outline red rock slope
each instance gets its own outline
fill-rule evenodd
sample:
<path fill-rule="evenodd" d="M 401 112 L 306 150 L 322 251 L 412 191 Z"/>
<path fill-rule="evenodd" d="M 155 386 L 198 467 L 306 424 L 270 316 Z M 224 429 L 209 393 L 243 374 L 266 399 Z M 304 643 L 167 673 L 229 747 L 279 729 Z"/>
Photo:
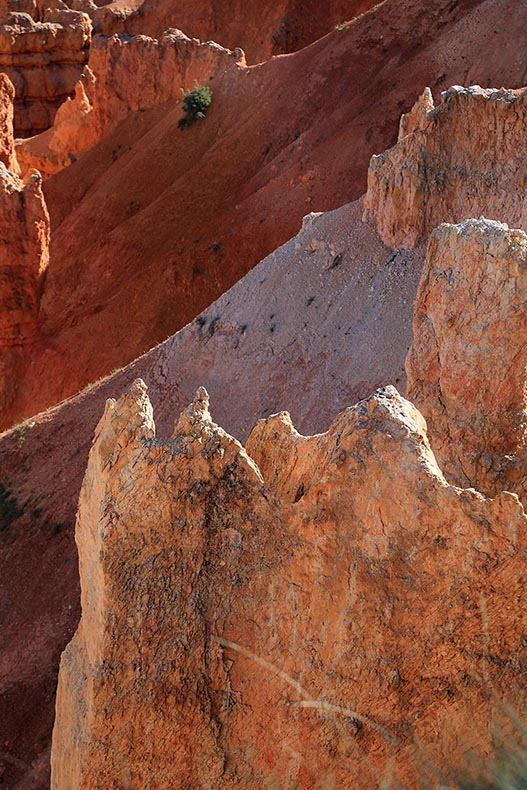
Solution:
<path fill-rule="evenodd" d="M 364 189 L 368 158 L 394 140 L 401 110 L 409 109 L 416 95 L 429 83 L 437 94 L 447 82 L 520 85 L 526 66 L 512 44 L 527 32 L 527 8 L 518 0 L 432 4 L 410 0 L 404 3 L 386 1 L 342 31 L 336 31 L 301 51 L 253 68 L 230 70 L 212 81 L 215 99 L 206 120 L 182 132 L 176 127 L 182 110 L 177 101 L 129 116 L 115 131 L 73 165 L 47 182 L 45 189 L 52 222 L 51 259 L 40 311 L 40 338 L 27 358 L 27 368 L 10 411 L 4 414 L 4 425 L 35 413 L 135 357 L 180 328 L 263 257 L 297 230 L 302 216 L 312 210 L 325 210 L 358 197 Z"/>

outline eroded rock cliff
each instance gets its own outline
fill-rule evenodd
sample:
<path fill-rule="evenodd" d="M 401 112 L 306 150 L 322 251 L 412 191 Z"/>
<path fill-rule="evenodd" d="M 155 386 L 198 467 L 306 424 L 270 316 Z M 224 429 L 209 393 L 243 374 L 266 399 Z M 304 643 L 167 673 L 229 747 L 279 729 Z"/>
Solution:
<path fill-rule="evenodd" d="M 398 143 L 386 152 L 372 157 L 368 174 L 368 186 L 365 204 L 365 218 L 374 222 L 385 243 L 396 248 L 413 247 L 425 241 L 434 228 L 443 222 L 458 222 L 481 214 L 507 223 L 515 227 L 524 227 L 527 189 L 523 163 L 527 154 L 527 90 L 483 89 L 478 86 L 466 88 L 453 86 L 443 94 L 443 101 L 438 107 L 434 107 L 430 91 L 425 91 L 410 114 L 402 118 Z"/>
<path fill-rule="evenodd" d="M 376 5 L 376 0 L 269 0 L 247 3 L 242 0 L 231 0 L 227 3 L 215 0 L 115 0 L 94 10 L 91 14 L 96 31 L 109 35 L 116 33 L 138 34 L 159 37 L 167 29 L 176 25 L 190 35 L 205 40 L 211 39 L 233 49 L 240 47 L 246 51 L 250 63 L 258 63 L 276 55 L 297 50 L 326 34 L 338 23 L 349 23 L 354 18 Z"/>
<path fill-rule="evenodd" d="M 8 77 L 4 74 L 0 74 L 0 161 L 5 165 L 7 169 L 18 175 L 19 169 L 17 159 L 15 154 L 13 124 L 13 103 L 15 94 L 14 87 Z"/>
<path fill-rule="evenodd" d="M 426 418 L 434 449 L 441 467 L 449 479 L 457 485 L 472 486 L 493 496 L 501 490 L 515 490 L 525 502 L 527 406 L 526 396 L 527 342 L 527 234 L 500 223 L 481 219 L 466 221 L 457 225 L 441 225 L 431 236 L 415 306 L 413 343 L 407 359 L 408 396 L 420 409 Z"/>
<path fill-rule="evenodd" d="M 246 450 L 211 421 L 204 389 L 179 419 L 170 440 L 157 438 L 145 385 L 139 380 L 118 402 L 110 401 L 98 426 L 81 494 L 77 527 L 83 609 L 80 625 L 61 661 L 52 757 L 52 788 L 171 787 L 273 787 L 295 783 L 304 788 L 364 786 L 394 758 L 401 776 L 411 780 L 415 739 L 432 745 L 435 757 L 449 758 L 468 746 L 486 748 L 490 737 L 485 727 L 496 705 L 486 683 L 498 693 L 519 687 L 526 621 L 525 588 L 521 581 L 525 558 L 527 520 L 516 496 L 504 493 L 494 500 L 447 485 L 430 449 L 422 416 L 391 387 L 343 412 L 325 434 L 305 438 L 296 433 L 286 413 L 259 422 L 248 441 Z"/>
<path fill-rule="evenodd" d="M 37 173 L 30 176 L 26 185 L 0 161 L 0 352 L 0 411 L 8 416 L 13 400 L 17 397 L 24 378 L 23 372 L 27 359 L 23 347 L 34 340 L 37 330 L 38 313 L 46 269 L 49 261 L 49 217 L 41 187 L 41 176 Z"/>
<path fill-rule="evenodd" d="M 75 85 L 86 62 L 91 38 L 91 23 L 88 15 L 80 11 L 72 10 L 58 0 L 43 9 L 29 3 L 24 11 L 7 11 L 0 19 L 0 71 L 8 75 L 15 87 L 16 92 L 14 125 L 16 136 L 23 137 L 39 134 L 52 124 L 57 110 L 64 100 L 73 93 Z"/>

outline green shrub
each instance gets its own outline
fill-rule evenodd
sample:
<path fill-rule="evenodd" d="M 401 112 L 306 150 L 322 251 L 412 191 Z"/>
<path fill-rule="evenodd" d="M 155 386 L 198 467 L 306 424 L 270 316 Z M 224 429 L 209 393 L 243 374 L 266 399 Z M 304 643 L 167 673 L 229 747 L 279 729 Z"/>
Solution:
<path fill-rule="evenodd" d="M 183 108 L 185 112 L 185 116 L 181 118 L 178 125 L 181 129 L 191 125 L 197 120 L 205 117 L 206 112 L 212 101 L 212 91 L 207 85 L 199 85 L 196 83 L 194 88 L 184 93 L 183 98 Z"/>

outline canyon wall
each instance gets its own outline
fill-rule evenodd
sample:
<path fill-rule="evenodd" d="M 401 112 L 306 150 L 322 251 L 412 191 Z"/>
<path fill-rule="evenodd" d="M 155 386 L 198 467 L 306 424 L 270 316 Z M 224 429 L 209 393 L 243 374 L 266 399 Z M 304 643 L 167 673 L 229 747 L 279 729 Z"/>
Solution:
<path fill-rule="evenodd" d="M 409 248 L 424 242 L 435 227 L 444 222 L 457 222 L 482 215 L 505 222 L 515 227 L 526 227 L 525 203 L 527 187 L 523 163 L 527 152 L 527 89 L 514 90 L 453 86 L 443 94 L 443 102 L 434 108 L 430 92 L 426 90 L 410 114 L 401 120 L 399 143 L 387 151 L 372 157 L 368 173 L 368 185 L 365 203 L 365 219 L 373 222 L 386 244 L 395 248 Z"/>
<path fill-rule="evenodd" d="M 248 4 L 242 0 L 226 3 L 208 0 L 147 0 L 140 1 L 117 0 L 92 11 L 91 15 L 95 30 L 108 35 L 122 33 L 160 37 L 168 28 L 176 26 L 191 36 L 195 36 L 204 41 L 212 39 L 232 49 L 239 47 L 244 49 L 250 63 L 258 63 L 276 55 L 300 49 L 329 32 L 337 23 L 346 23 L 376 5 L 376 0 L 274 0 L 262 0 Z"/>
<path fill-rule="evenodd" d="M 441 225 L 431 236 L 414 310 L 413 343 L 406 362 L 408 381 L 407 395 L 425 415 L 439 464 L 450 481 L 457 485 L 474 487 L 492 496 L 502 490 L 516 491 L 525 503 L 527 457 L 525 451 L 527 420 L 526 380 L 527 358 L 527 234 L 500 223 L 481 219 L 466 221 L 458 225 Z"/>
<path fill-rule="evenodd" d="M 8 415 L 13 402 L 20 394 L 24 379 L 24 371 L 28 360 L 26 350 L 28 345 L 34 341 L 38 330 L 38 314 L 49 257 L 49 218 L 41 186 L 41 176 L 37 173 L 30 176 L 26 184 L 0 161 L 0 236 L 1 240 L 0 269 L 0 411 Z"/>
<path fill-rule="evenodd" d="M 13 105 L 15 95 L 14 86 L 6 75 L 0 73 L 0 160 L 6 167 L 9 170 L 16 174 L 20 172 L 15 152 L 13 122 L 13 118 L 14 114 Z"/>
<path fill-rule="evenodd" d="M 82 617 L 77 631 L 61 660 L 52 756 L 52 788 L 171 787 L 276 787 L 295 783 L 304 788 L 367 786 L 373 771 L 386 776 L 390 760 L 404 779 L 412 782 L 415 740 L 427 744 L 443 766 L 467 748 L 487 749 L 491 738 L 485 724 L 497 711 L 486 684 L 500 694 L 521 688 L 527 596 L 523 582 L 527 520 L 516 495 L 504 493 L 493 500 L 448 485 L 431 453 L 422 416 L 390 386 L 340 414 L 326 434 L 299 436 L 285 412 L 257 423 L 246 449 L 211 421 L 204 389 L 178 420 L 170 439 L 157 438 L 145 385 L 139 380 L 118 402 L 110 400 L 97 429 L 80 498 L 76 535 L 80 561 Z"/>
<path fill-rule="evenodd" d="M 242 50 L 232 52 L 212 42 L 202 43 L 196 39 L 191 39 L 178 30 L 170 30 L 158 40 L 140 36 L 95 36 L 90 50 L 89 61 L 75 87 L 75 95 L 63 103 L 56 115 L 53 126 L 44 133 L 28 140 L 18 140 L 17 145 L 17 157 L 24 173 L 35 167 L 46 177 L 68 166 L 85 150 L 93 146 L 132 113 L 163 105 L 171 100 L 180 99 L 183 91 L 192 88 L 196 82 L 202 84 L 230 68 L 245 64 Z"/>
<path fill-rule="evenodd" d="M 91 36 L 91 23 L 88 15 L 80 11 L 71 10 L 61 0 L 57 0 L 43 9 L 29 3 L 24 11 L 10 10 L 10 5 L 16 8 L 18 4 L 8 4 L 6 12 L 0 18 L 0 71 L 6 74 L 14 84 L 16 93 L 14 123 L 16 137 L 26 137 L 40 133 L 52 124 L 57 110 L 67 97 L 72 94 L 87 59 Z"/>

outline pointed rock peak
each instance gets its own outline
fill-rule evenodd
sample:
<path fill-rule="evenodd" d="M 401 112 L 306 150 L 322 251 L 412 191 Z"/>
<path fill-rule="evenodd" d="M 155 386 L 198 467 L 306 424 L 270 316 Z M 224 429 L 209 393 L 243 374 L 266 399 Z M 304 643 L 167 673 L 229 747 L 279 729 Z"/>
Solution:
<path fill-rule="evenodd" d="M 429 112 L 435 108 L 432 94 L 430 88 L 426 87 L 415 103 L 410 112 L 402 115 L 400 120 L 399 133 L 399 140 L 411 133 L 421 126 Z"/>
<path fill-rule="evenodd" d="M 250 439 L 273 438 L 274 442 L 281 436 L 299 435 L 295 428 L 290 415 L 288 411 L 283 411 L 258 420 L 250 434 Z"/>
<path fill-rule="evenodd" d="M 96 429 L 95 440 L 103 457 L 115 455 L 117 450 L 121 450 L 131 442 L 135 442 L 145 439 L 149 439 L 155 437 L 155 428 L 152 405 L 148 396 L 146 383 L 141 379 L 136 379 L 128 391 L 116 401 L 112 399 L 107 401 L 105 411 Z"/>
<path fill-rule="evenodd" d="M 380 420 L 384 423 L 388 421 L 403 425 L 413 433 L 426 436 L 426 421 L 418 410 L 414 407 L 412 403 L 403 397 L 394 386 L 389 385 L 378 389 L 375 393 L 339 415 L 335 424 L 347 423 L 352 413 L 360 423 L 366 420 L 372 422 L 372 428 L 378 425 Z M 384 426 L 379 429 L 384 432 Z"/>
<path fill-rule="evenodd" d="M 207 391 L 204 387 L 200 386 L 197 391 L 195 397 L 178 418 L 175 423 L 172 439 L 179 436 L 198 433 L 202 429 L 213 425 L 209 409 L 209 396 Z"/>

